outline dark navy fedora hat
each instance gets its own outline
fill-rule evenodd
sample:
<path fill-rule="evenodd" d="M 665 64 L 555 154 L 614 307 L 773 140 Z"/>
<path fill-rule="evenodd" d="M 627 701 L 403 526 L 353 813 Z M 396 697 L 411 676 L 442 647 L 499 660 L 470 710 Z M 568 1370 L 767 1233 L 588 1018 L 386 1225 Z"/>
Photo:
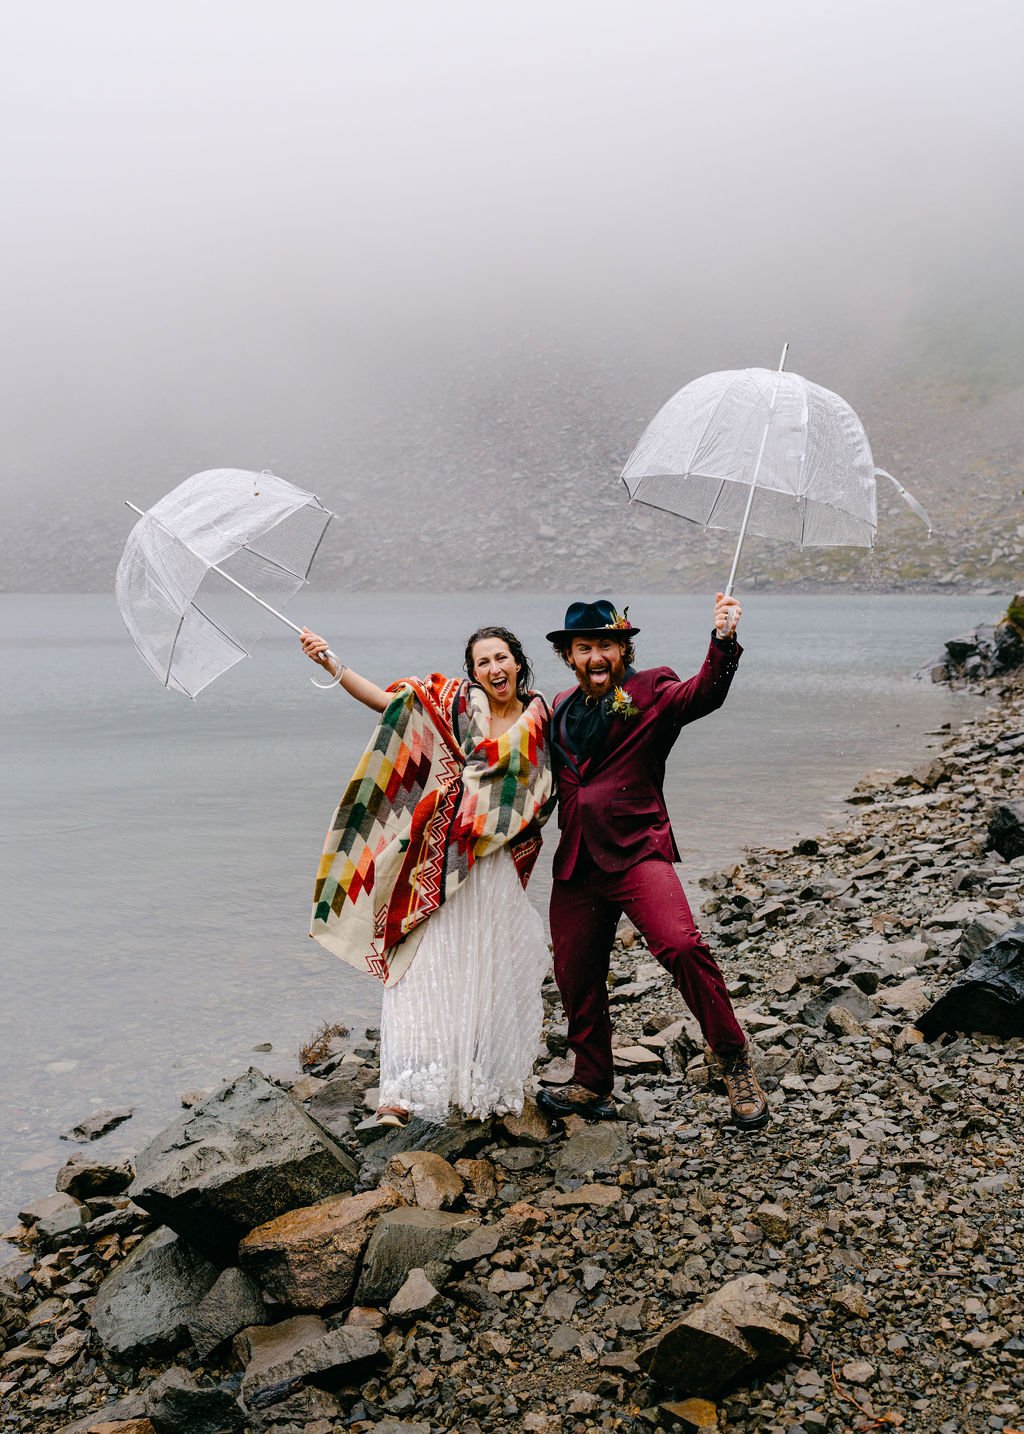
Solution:
<path fill-rule="evenodd" d="M 628 639 L 638 634 L 641 629 L 631 626 L 628 620 L 628 606 L 621 615 L 607 599 L 599 599 L 592 603 L 578 602 L 570 604 L 566 612 L 564 627 L 545 634 L 550 642 L 570 641 L 575 636 L 611 636 L 617 638 Z"/>

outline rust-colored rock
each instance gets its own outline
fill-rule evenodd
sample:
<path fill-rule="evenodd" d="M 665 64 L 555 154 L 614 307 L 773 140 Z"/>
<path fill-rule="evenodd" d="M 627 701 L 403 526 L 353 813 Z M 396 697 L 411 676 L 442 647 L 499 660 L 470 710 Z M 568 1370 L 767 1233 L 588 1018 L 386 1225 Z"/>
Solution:
<path fill-rule="evenodd" d="M 501 1117 L 498 1122 L 500 1128 L 515 1144 L 543 1145 L 550 1136 L 550 1126 L 547 1119 L 538 1108 L 532 1097 L 526 1096 L 521 1114 L 509 1114 Z"/>
<path fill-rule="evenodd" d="M 755 1377 L 778 1367 L 798 1352 L 807 1322 L 795 1306 L 759 1275 L 745 1274 L 721 1287 L 705 1304 L 689 1312 L 683 1319 L 665 1329 L 641 1352 L 641 1362 L 657 1382 L 708 1397 L 742 1373 L 745 1378 Z"/>
<path fill-rule="evenodd" d="M 317 1310 L 340 1304 L 351 1294 L 362 1254 L 381 1215 L 402 1203 L 394 1189 L 379 1189 L 356 1195 L 333 1196 L 310 1206 L 299 1208 L 257 1227 L 242 1240 L 239 1249 L 240 1262 L 266 1292 L 294 1309 Z"/>
<path fill-rule="evenodd" d="M 427 1151 L 414 1151 L 396 1154 L 385 1167 L 381 1184 L 395 1190 L 404 1202 L 428 1210 L 448 1209 L 463 1195 L 463 1179 L 441 1155 Z"/>
<path fill-rule="evenodd" d="M 496 1197 L 497 1191 L 494 1165 L 490 1160 L 482 1158 L 465 1158 L 455 1162 L 454 1168 L 474 1196 L 487 1201 Z"/>

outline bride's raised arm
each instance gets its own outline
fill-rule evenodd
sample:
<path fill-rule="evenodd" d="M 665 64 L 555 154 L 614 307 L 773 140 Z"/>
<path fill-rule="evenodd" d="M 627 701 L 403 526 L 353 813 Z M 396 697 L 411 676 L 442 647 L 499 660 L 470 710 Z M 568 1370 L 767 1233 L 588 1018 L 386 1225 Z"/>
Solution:
<path fill-rule="evenodd" d="M 327 641 L 307 628 L 303 628 L 300 637 L 301 646 L 306 655 L 340 681 L 340 685 L 352 696 L 373 710 L 383 712 L 392 700 L 392 695 L 369 680 L 343 664 L 338 668 L 332 660 L 326 656 L 329 646 Z"/>

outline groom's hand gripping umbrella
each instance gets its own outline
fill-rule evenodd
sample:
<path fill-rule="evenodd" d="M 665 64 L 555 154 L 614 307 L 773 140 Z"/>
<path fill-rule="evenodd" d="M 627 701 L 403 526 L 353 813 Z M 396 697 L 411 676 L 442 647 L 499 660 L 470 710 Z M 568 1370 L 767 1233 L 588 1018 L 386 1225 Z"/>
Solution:
<path fill-rule="evenodd" d="M 632 499 L 675 514 L 701 526 L 738 532 L 739 538 L 725 595 L 731 596 L 746 531 L 807 546 L 873 545 L 877 527 L 876 474 L 889 479 L 931 532 L 931 523 L 924 509 L 891 474 L 875 466 L 866 433 L 854 410 L 840 396 L 785 370 L 787 343 L 777 372 L 757 368 L 708 374 L 688 384 L 667 401 L 645 431 L 620 475 Z"/>
<path fill-rule="evenodd" d="M 286 602 L 304 584 L 332 514 L 313 495 L 268 472 L 220 469 L 202 472 L 184 481 L 146 512 L 128 503 L 141 518 L 130 534 L 116 573 L 115 593 L 120 613 L 143 659 L 165 686 L 193 698 L 220 674 L 248 655 L 271 614 L 298 633 L 302 630 L 270 604 Z"/>

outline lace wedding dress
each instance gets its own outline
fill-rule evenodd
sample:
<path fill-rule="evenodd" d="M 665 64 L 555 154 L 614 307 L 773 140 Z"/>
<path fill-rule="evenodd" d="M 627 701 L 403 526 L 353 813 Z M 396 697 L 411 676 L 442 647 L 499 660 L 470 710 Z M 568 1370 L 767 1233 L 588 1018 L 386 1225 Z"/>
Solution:
<path fill-rule="evenodd" d="M 468 879 L 429 921 L 410 968 L 393 987 L 383 990 L 380 1104 L 400 1106 L 429 1121 L 444 1122 L 452 1105 L 473 1118 L 522 1111 L 525 1083 L 536 1058 L 543 1013 L 540 986 L 551 960 L 541 918 L 531 905 L 506 847 L 476 861 Z"/>

